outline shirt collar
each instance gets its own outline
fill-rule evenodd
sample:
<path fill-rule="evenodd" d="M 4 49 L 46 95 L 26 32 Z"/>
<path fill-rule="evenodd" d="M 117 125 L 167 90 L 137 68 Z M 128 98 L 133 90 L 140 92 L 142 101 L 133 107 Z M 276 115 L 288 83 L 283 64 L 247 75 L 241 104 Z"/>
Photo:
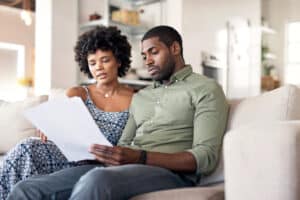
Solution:
<path fill-rule="evenodd" d="M 183 80 L 192 73 L 192 69 L 191 65 L 184 65 L 186 66 L 171 76 L 170 79 L 169 85 L 173 84 L 175 82 L 181 81 Z M 153 88 L 156 88 L 161 86 L 163 84 L 158 81 L 155 81 L 153 84 Z"/>

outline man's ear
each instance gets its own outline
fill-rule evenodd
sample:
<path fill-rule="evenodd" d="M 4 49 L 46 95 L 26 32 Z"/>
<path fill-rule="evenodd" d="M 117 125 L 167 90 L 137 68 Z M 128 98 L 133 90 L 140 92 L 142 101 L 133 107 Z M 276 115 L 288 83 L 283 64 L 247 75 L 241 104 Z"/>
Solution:
<path fill-rule="evenodd" d="M 178 42 L 176 41 L 175 40 L 171 46 L 171 50 L 174 55 L 180 55 L 181 53 L 181 48 Z"/>

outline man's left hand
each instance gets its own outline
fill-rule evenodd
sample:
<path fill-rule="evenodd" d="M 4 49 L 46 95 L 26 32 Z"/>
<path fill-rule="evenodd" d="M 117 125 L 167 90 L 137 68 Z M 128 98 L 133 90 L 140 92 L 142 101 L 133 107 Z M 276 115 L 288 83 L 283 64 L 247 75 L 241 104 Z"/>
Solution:
<path fill-rule="evenodd" d="M 141 151 L 137 150 L 134 150 L 126 147 L 114 146 L 113 147 L 102 145 L 97 144 L 93 144 L 89 149 L 90 153 L 94 154 L 96 159 L 97 160 L 102 163 L 109 165 L 120 165 L 138 163 L 140 157 Z"/>

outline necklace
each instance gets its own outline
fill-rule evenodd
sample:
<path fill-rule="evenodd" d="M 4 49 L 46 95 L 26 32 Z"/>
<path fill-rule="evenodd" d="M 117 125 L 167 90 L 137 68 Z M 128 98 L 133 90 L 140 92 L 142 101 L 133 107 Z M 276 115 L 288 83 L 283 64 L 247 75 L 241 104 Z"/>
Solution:
<path fill-rule="evenodd" d="M 107 93 L 104 94 L 104 98 L 107 98 L 111 96 Z M 112 96 L 112 95 L 111 95 Z"/>
<path fill-rule="evenodd" d="M 108 98 L 112 97 L 116 94 L 118 93 L 119 87 L 118 85 L 117 87 L 110 91 L 106 92 L 99 91 L 99 93 L 101 93 L 104 98 Z"/>

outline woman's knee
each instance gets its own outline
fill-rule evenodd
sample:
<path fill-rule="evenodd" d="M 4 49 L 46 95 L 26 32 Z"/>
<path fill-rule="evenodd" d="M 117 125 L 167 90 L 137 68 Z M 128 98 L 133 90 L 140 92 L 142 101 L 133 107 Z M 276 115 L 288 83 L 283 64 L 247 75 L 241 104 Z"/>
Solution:
<path fill-rule="evenodd" d="M 13 188 L 8 197 L 8 200 L 19 199 L 26 199 L 31 197 L 33 200 L 36 196 L 37 197 L 41 195 L 38 195 L 38 185 L 34 185 L 34 183 L 28 180 L 24 180 L 26 181 L 21 181 L 16 184 Z"/>

